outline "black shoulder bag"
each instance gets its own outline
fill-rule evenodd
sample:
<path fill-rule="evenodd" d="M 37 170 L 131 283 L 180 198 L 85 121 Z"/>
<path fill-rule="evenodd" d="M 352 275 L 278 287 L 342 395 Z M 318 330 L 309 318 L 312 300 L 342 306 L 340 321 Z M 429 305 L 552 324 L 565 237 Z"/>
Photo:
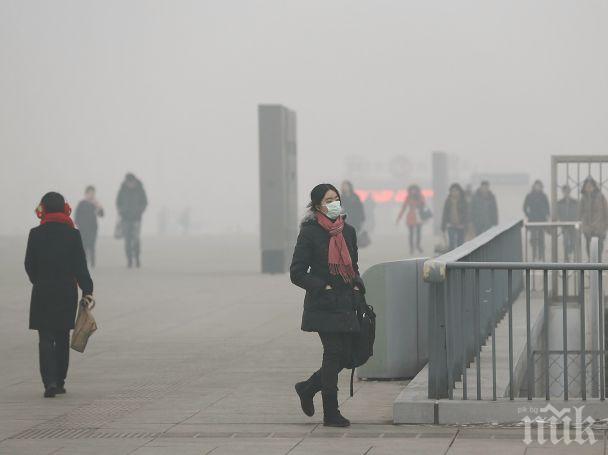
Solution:
<path fill-rule="evenodd" d="M 364 365 L 373 354 L 373 347 L 375 339 L 376 317 L 372 306 L 367 304 L 364 297 L 356 310 L 360 327 L 360 331 L 352 334 L 351 363 L 347 366 L 351 369 L 350 390 L 350 396 L 353 397 L 353 385 L 355 368 Z"/>

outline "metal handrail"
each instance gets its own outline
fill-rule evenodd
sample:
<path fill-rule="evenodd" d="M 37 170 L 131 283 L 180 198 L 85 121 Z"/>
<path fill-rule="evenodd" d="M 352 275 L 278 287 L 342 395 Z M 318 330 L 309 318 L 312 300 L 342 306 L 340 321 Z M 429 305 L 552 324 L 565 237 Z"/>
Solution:
<path fill-rule="evenodd" d="M 494 283 L 496 272 L 489 274 L 464 270 L 449 272 L 446 263 L 472 263 L 489 261 L 522 262 L 522 233 L 523 221 L 521 219 L 492 228 L 450 252 L 425 262 L 423 269 L 423 279 L 431 284 L 429 312 L 429 397 L 451 397 L 454 378 L 464 375 L 466 385 L 466 371 L 468 364 L 478 352 L 490 329 L 505 312 L 507 307 L 519 294 L 523 288 L 522 275 L 518 272 L 509 272 L 509 283 Z M 490 305 L 480 306 L 479 292 L 473 293 L 481 287 L 497 289 Z M 466 318 L 465 313 L 469 313 L 474 318 Z"/>
<path fill-rule="evenodd" d="M 582 226 L 582 222 L 578 221 L 556 221 L 538 222 L 534 222 L 526 221 L 524 226 L 541 227 L 570 227 L 579 228 Z"/>
<path fill-rule="evenodd" d="M 550 292 L 550 272 L 561 285 L 563 291 L 559 299 L 562 311 L 563 373 L 563 399 L 568 400 L 568 367 L 567 360 L 568 346 L 567 319 L 569 272 L 575 275 L 575 296 L 580 313 L 581 399 L 586 400 L 585 297 L 586 274 L 597 275 L 597 284 L 589 292 L 596 292 L 600 303 L 597 307 L 599 330 L 599 371 L 600 399 L 604 401 L 604 333 L 602 272 L 608 269 L 608 263 L 581 263 L 521 262 L 521 222 L 498 229 L 464 248 L 424 262 L 424 279 L 431 284 L 431 304 L 429 308 L 429 373 L 428 398 L 453 398 L 454 384 L 462 378 L 462 397 L 467 400 L 467 370 L 471 361 L 476 361 L 476 398 L 481 401 L 481 348 L 491 337 L 492 371 L 492 399 L 497 400 L 495 328 L 504 315 L 508 315 L 509 383 L 509 399 L 514 399 L 517 386 L 514 375 L 513 328 L 513 314 L 512 305 L 522 290 L 525 294 L 526 350 L 524 354 L 528 370 L 526 374 L 528 399 L 532 400 L 534 385 L 531 306 L 531 275 L 536 269 L 543 272 L 543 328 L 548 327 L 550 305 L 555 305 L 555 293 Z M 545 330 L 544 362 L 545 397 L 550 400 L 548 349 L 549 344 L 548 331 Z M 520 256 L 508 258 L 502 263 L 495 258 L 516 254 L 518 250 Z"/>
<path fill-rule="evenodd" d="M 588 301 L 588 313 L 589 315 L 588 319 L 589 329 L 585 336 L 589 338 L 588 340 L 592 350 L 597 351 L 599 344 L 599 308 L 603 300 L 600 296 L 599 282 L 601 281 L 601 272 L 590 274 L 589 279 L 589 288 L 590 298 Z M 596 355 L 592 355 L 591 370 L 592 370 L 591 391 L 593 397 L 597 397 L 599 393 L 598 375 L 599 371 L 598 359 Z M 591 240 L 590 249 L 590 260 L 597 262 L 599 258 L 599 241 L 596 236 Z"/>
<path fill-rule="evenodd" d="M 524 240 L 524 259 L 529 260 L 528 251 L 529 241 L 528 234 L 531 229 L 540 228 L 553 228 L 552 236 L 556 233 L 557 228 L 561 228 L 562 232 L 562 237 L 566 234 L 565 229 L 573 229 L 576 237 L 573 254 L 574 252 L 573 262 L 582 262 L 582 222 L 578 221 L 558 221 L 534 222 L 526 221 L 524 224 L 525 233 Z M 551 242 L 551 247 L 552 249 L 550 257 L 552 258 L 552 262 L 558 262 L 558 252 L 552 250 L 558 248 L 557 242 Z"/>
<path fill-rule="evenodd" d="M 445 265 L 449 268 L 497 269 L 530 270 L 608 270 L 608 263 L 550 263 L 528 262 L 461 262 L 463 263 L 453 262 Z"/>

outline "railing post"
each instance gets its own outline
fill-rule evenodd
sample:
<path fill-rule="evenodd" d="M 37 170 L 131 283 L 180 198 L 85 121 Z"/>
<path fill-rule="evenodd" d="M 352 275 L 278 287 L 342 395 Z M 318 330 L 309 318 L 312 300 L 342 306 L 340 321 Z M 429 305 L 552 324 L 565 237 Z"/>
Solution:
<path fill-rule="evenodd" d="M 447 356 L 445 316 L 445 282 L 435 282 L 431 284 L 429 316 L 429 359 L 428 390 L 428 398 L 433 399 L 448 398 L 448 373 Z"/>

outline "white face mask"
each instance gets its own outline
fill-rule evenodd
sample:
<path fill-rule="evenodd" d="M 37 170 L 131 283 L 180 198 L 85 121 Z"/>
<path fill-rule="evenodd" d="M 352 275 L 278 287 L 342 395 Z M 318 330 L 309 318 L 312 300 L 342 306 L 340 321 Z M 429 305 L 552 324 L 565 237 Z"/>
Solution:
<path fill-rule="evenodd" d="M 332 202 L 325 204 L 324 204 L 327 209 L 327 214 L 326 212 L 327 217 L 331 219 L 335 219 L 340 215 L 342 210 L 340 201 L 338 200 Z"/>

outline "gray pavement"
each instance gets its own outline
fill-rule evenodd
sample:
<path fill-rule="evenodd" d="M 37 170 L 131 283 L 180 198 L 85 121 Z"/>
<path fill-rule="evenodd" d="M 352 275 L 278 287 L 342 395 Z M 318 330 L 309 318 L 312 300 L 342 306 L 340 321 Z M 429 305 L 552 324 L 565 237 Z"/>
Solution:
<path fill-rule="evenodd" d="M 341 410 L 354 423 L 350 429 L 325 429 L 321 423 L 321 402 L 316 402 L 318 413 L 311 419 L 302 414 L 292 386 L 320 366 L 321 348 L 317 335 L 299 331 L 303 292 L 291 285 L 286 275 L 262 276 L 257 272 L 259 259 L 256 237 L 208 237 L 200 238 L 144 239 L 143 269 L 135 270 L 124 269 L 121 245 L 112 239 L 100 239 L 97 268 L 93 272 L 98 303 L 95 313 L 100 327 L 84 354 L 72 353 L 67 395 L 44 400 L 38 372 L 36 333 L 27 330 L 29 288 L 22 266 L 25 238 L 0 238 L 0 454 L 173 454 L 446 454 L 502 454 L 605 453 L 604 439 L 592 446 L 525 446 L 522 428 L 392 425 L 392 402 L 405 385 L 404 381 L 356 382 L 354 398 L 348 398 L 348 374 L 340 375 Z M 394 245 L 406 239 L 377 239 L 370 249 L 361 251 L 363 268 L 379 261 L 397 259 L 402 255 Z"/>

